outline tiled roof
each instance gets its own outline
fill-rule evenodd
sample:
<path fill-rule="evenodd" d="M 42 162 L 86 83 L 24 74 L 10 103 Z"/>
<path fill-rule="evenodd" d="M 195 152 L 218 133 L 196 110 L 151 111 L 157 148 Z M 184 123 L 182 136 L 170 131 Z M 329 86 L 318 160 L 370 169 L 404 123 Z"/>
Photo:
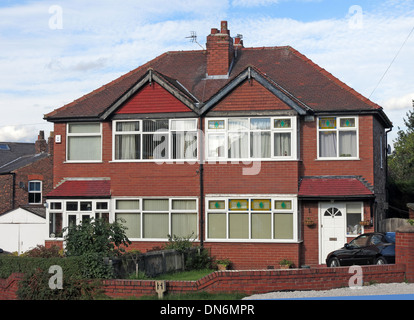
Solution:
<path fill-rule="evenodd" d="M 67 180 L 57 187 L 46 196 L 48 198 L 106 198 L 111 196 L 110 184 L 110 180 Z"/>
<path fill-rule="evenodd" d="M 46 115 L 45 118 L 50 121 L 57 121 L 61 119 L 82 118 L 98 118 L 144 77 L 150 68 L 161 75 L 183 93 L 187 91 L 203 104 L 207 102 L 248 67 L 252 67 L 266 77 L 268 81 L 282 88 L 295 99 L 310 107 L 314 112 L 333 111 L 377 111 L 383 113 L 382 108 L 361 95 L 328 72 L 294 49 L 288 46 L 281 47 L 245 48 L 239 49 L 228 78 L 224 79 L 206 79 L 207 61 L 207 55 L 205 50 L 168 52 L 133 70 L 108 84 Z M 185 89 L 181 90 L 182 85 Z"/>
<path fill-rule="evenodd" d="M 356 176 L 321 176 L 319 177 L 306 177 L 302 178 L 299 188 L 299 196 L 302 197 L 365 197 L 373 196 L 373 192 L 369 188 L 367 184 L 360 178 Z"/>
<path fill-rule="evenodd" d="M 24 156 L 33 155 L 36 153 L 35 148 L 35 144 L 33 143 L 26 143 L 6 142 L 0 142 L 0 144 L 8 145 L 8 149 L 4 150 L 0 150 L 0 167 L 4 166 L 13 161 L 19 158 Z"/>

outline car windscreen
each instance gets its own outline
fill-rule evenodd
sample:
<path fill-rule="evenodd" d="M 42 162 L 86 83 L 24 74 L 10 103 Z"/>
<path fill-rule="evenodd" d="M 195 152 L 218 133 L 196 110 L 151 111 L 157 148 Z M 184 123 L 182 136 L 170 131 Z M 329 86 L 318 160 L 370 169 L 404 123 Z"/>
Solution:
<path fill-rule="evenodd" d="M 350 242 L 350 246 L 358 248 L 359 247 L 365 247 L 367 243 L 368 237 L 367 235 L 363 235 L 356 238 Z"/>

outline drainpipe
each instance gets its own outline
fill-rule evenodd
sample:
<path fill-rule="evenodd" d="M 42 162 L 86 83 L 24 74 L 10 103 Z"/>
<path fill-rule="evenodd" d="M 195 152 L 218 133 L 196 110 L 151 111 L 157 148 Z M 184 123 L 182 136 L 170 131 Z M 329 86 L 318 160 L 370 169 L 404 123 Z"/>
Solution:
<path fill-rule="evenodd" d="M 385 196 L 385 200 L 389 207 L 389 203 L 388 184 L 388 133 L 392 131 L 392 127 L 385 131 L 385 147 L 387 151 L 385 155 Z M 386 219 L 388 216 L 388 207 L 387 210 Z M 384 150 L 381 151 L 384 152 Z"/>
<path fill-rule="evenodd" d="M 200 126 L 199 124 L 200 131 L 200 135 L 199 152 L 200 156 L 199 171 L 200 197 L 200 205 L 199 203 L 200 209 L 200 246 L 203 247 L 204 245 L 204 178 L 204 166 L 203 168 L 204 162 L 204 133 L 203 128 L 204 118 L 201 114 L 200 118 Z"/>

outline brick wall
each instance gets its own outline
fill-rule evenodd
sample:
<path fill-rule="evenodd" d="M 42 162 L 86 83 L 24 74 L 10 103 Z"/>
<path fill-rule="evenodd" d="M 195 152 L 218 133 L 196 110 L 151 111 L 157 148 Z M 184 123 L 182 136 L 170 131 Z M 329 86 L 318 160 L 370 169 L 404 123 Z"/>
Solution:
<path fill-rule="evenodd" d="M 13 273 L 13 274 L 8 277 L 10 278 L 4 279 L 0 279 L 0 300 L 17 300 L 18 281 L 22 280 L 24 275 L 19 273 Z"/>
<path fill-rule="evenodd" d="M 327 290 L 336 288 L 347 287 L 350 279 L 355 273 L 349 273 L 349 267 L 333 268 L 322 267 L 318 268 L 312 268 L 281 270 L 243 270 L 217 271 L 197 281 L 166 281 L 167 293 L 186 293 L 199 291 L 218 292 L 230 292 L 235 291 L 251 295 L 252 294 L 286 290 Z M 414 282 L 414 228 L 396 231 L 396 264 L 377 266 L 362 266 L 363 283 L 385 283 Z M 102 281 L 104 292 L 111 297 L 123 297 L 149 295 L 155 295 L 155 282 L 150 280 L 124 280 L 115 279 Z M 16 299 L 17 281 L 22 277 L 13 273 L 8 279 L 0 279 L 0 299 Z"/>
<path fill-rule="evenodd" d="M 0 214 L 8 211 L 23 205 L 28 205 L 28 193 L 27 189 L 29 180 L 38 180 L 42 181 L 42 192 L 43 202 L 45 202 L 44 196 L 53 189 L 53 156 L 49 156 L 31 164 L 18 169 L 13 172 L 15 176 L 14 187 L 14 202 L 13 199 L 13 174 L 0 175 Z M 21 186 L 23 184 L 23 189 Z"/>

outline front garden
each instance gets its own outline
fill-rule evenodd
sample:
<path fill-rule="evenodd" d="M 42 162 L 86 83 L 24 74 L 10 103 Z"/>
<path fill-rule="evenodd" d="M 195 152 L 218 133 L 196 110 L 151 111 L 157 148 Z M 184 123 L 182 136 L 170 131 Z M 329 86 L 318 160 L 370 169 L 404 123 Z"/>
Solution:
<path fill-rule="evenodd" d="M 214 271 L 214 263 L 207 250 L 193 245 L 190 237 L 186 238 L 170 237 L 169 241 L 161 248 L 157 248 L 152 252 L 142 253 L 138 251 L 126 252 L 125 248 L 131 243 L 126 236 L 124 227 L 118 223 L 109 224 L 101 220 L 97 219 L 73 227 L 67 230 L 65 241 L 65 251 L 55 247 L 47 248 L 39 246 L 19 256 L 13 255 L 1 255 L 0 260 L 0 279 L 5 279 L 14 273 L 25 274 L 19 285 L 17 295 L 20 300 L 70 300 L 103 298 L 101 287 L 102 280 L 115 279 L 129 279 L 152 280 L 164 279 L 173 280 L 197 280 Z M 63 282 L 57 287 L 58 278 L 54 266 L 60 267 Z"/>

